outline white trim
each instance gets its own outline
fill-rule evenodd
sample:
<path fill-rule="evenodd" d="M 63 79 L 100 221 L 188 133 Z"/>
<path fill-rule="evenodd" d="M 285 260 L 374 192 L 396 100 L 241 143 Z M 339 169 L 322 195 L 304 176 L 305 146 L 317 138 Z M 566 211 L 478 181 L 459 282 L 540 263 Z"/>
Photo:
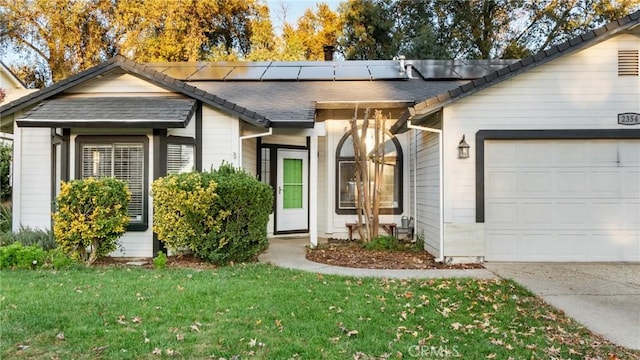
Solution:
<path fill-rule="evenodd" d="M 14 123 L 13 161 L 13 166 L 12 173 L 13 177 L 12 194 L 12 231 L 16 232 L 20 230 L 21 222 L 21 210 L 22 206 L 21 191 L 22 191 L 21 187 L 22 181 L 21 177 L 23 160 L 22 162 L 22 153 L 21 149 L 22 143 L 22 131 L 15 122 Z"/>
<path fill-rule="evenodd" d="M 318 244 L 318 216 L 317 212 L 318 196 L 318 137 L 314 135 L 310 136 L 309 153 L 309 205 L 309 230 L 310 244 L 311 248 L 316 248 Z"/>
<path fill-rule="evenodd" d="M 439 257 L 435 260 L 442 263 L 444 259 L 444 173 L 443 168 L 443 137 L 442 130 L 438 129 L 415 125 L 412 124 L 411 119 L 407 120 L 407 121 L 407 128 L 417 130 L 432 132 L 438 134 L 439 148 L 439 208 L 440 208 L 439 215 L 440 228 L 439 231 L 440 242 Z M 414 172 L 414 205 L 417 201 L 416 182 L 417 164 L 413 163 L 415 167 Z M 417 225 L 417 211 L 414 215 L 415 219 L 414 220 Z M 415 147 L 416 155 L 417 160 L 417 146 Z"/>

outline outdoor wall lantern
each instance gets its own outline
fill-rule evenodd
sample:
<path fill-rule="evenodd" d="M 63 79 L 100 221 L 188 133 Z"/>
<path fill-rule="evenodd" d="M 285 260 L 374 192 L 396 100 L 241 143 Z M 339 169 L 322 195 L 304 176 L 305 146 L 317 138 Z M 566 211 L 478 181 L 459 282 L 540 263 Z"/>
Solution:
<path fill-rule="evenodd" d="M 470 146 L 466 143 L 465 139 L 465 135 L 463 133 L 463 136 L 458 146 L 458 158 L 460 159 L 464 159 L 469 158 L 469 150 Z"/>

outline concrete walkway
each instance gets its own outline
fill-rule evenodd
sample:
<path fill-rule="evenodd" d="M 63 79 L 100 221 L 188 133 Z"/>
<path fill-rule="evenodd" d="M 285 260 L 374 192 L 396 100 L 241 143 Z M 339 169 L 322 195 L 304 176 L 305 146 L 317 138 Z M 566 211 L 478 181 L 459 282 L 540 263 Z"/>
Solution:
<path fill-rule="evenodd" d="M 620 263 L 484 263 L 485 267 L 501 277 L 511 279 L 532 291 L 554 307 L 561 309 L 568 315 L 596 333 L 615 343 L 631 349 L 640 350 L 640 264 Z"/>
<path fill-rule="evenodd" d="M 306 247 L 309 243 L 308 237 L 297 237 L 293 238 L 273 238 L 269 240 L 270 244 L 268 250 L 259 256 L 259 261 L 266 263 L 270 263 L 280 267 L 303 270 L 318 273 L 350 276 L 357 277 L 414 278 L 460 278 L 467 277 L 471 278 L 490 279 L 496 278 L 496 276 L 486 269 L 452 270 L 393 270 L 371 269 L 363 269 L 333 266 L 310 261 L 305 258 Z"/>

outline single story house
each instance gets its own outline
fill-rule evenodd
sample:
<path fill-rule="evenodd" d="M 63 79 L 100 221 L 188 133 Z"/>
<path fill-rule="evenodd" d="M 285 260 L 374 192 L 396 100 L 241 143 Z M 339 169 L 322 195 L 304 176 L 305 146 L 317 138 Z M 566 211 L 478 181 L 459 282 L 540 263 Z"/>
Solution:
<path fill-rule="evenodd" d="M 376 61 L 164 63 L 139 64 L 119 56 L 39 91 L 0 105 L 0 126 L 14 125 L 14 159 L 13 227 L 50 228 L 52 204 L 62 180 L 109 175 L 127 181 L 133 194 L 129 212 L 132 221 L 115 256 L 152 256 L 160 246 L 151 229 L 153 212 L 150 183 L 167 173 L 215 168 L 224 161 L 245 169 L 273 187 L 276 201 L 268 230 L 270 235 L 305 234 L 315 246 L 319 237 L 347 238 L 347 224 L 356 218 L 353 197 L 353 152 L 347 124 L 356 112 L 361 119 L 366 108 L 382 110 L 390 118 L 382 199 L 382 222 L 399 223 L 403 216 L 415 218 L 416 233 L 424 236 L 426 249 L 442 260 L 587 261 L 640 261 L 640 147 L 638 54 L 640 11 L 524 60 L 420 60 Z"/>

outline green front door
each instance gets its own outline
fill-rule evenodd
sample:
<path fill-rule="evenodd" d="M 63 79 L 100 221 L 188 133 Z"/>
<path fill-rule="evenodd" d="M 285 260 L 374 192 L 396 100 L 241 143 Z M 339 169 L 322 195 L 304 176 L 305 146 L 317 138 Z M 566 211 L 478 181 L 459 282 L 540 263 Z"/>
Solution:
<path fill-rule="evenodd" d="M 279 149 L 278 154 L 277 173 L 278 181 L 276 195 L 276 232 L 301 231 L 308 229 L 308 193 L 307 195 L 308 173 L 307 163 L 308 153 L 306 150 L 299 150 Z"/>

